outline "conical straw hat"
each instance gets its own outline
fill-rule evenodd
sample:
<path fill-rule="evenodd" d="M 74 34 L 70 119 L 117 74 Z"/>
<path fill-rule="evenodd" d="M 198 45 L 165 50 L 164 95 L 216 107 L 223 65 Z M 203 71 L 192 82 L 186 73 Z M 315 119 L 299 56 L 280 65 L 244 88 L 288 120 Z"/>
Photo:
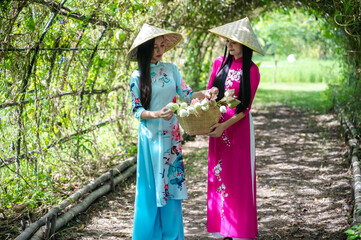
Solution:
<path fill-rule="evenodd" d="M 240 43 L 263 55 L 264 55 L 262 48 L 259 42 L 258 41 L 256 36 L 250 24 L 248 17 L 243 18 L 243 19 L 223 25 L 209 30 L 211 32 L 223 38 L 227 38 Z"/>
<path fill-rule="evenodd" d="M 140 45 L 156 37 L 164 35 L 166 41 L 165 42 L 165 52 L 169 50 L 175 46 L 181 41 L 182 37 L 182 35 L 178 33 L 159 28 L 146 24 L 144 24 L 141 29 L 133 43 L 133 44 L 128 53 L 127 56 L 131 61 L 136 61 L 137 59 L 137 50 Z"/>

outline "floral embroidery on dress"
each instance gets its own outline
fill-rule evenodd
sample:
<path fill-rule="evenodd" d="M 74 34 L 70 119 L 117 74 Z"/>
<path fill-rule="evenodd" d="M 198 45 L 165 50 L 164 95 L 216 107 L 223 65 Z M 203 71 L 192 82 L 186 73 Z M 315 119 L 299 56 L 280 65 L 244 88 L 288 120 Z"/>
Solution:
<path fill-rule="evenodd" d="M 164 194 L 164 198 L 166 202 L 168 199 L 169 194 L 170 194 L 168 189 L 169 189 L 168 185 L 167 183 L 164 187 L 165 189 Z"/>
<path fill-rule="evenodd" d="M 224 183 L 222 183 L 220 187 L 217 188 L 217 193 L 220 193 L 221 195 L 221 201 L 222 199 L 221 206 L 221 215 L 222 219 L 224 215 L 224 208 L 223 210 L 225 197 L 228 197 L 228 193 L 226 193 L 226 187 Z M 222 181 L 220 174 L 222 170 L 221 166 L 222 162 L 222 160 L 219 160 L 217 165 L 214 168 L 216 178 L 217 176 L 218 181 Z"/>
<path fill-rule="evenodd" d="M 188 103 L 192 102 L 191 101 L 190 94 L 192 91 L 192 89 L 186 85 L 186 84 L 182 78 L 181 81 L 181 90 L 185 92 L 186 93 L 184 97 L 184 101 Z M 178 89 L 178 86 L 177 87 Z"/>
<path fill-rule="evenodd" d="M 179 124 L 177 123 L 176 125 L 175 123 L 172 127 L 171 139 L 175 141 L 180 141 L 181 136 L 180 135 Z"/>
<path fill-rule="evenodd" d="M 223 131 L 222 135 L 221 136 L 221 137 L 225 144 L 229 147 L 231 146 L 230 140 L 226 131 Z"/>
<path fill-rule="evenodd" d="M 151 76 L 152 82 L 156 84 L 156 86 L 164 87 L 165 84 L 170 82 L 170 78 L 169 80 L 167 73 L 164 71 L 166 70 L 165 67 L 160 67 L 158 71 L 159 72 L 151 72 Z"/>
<path fill-rule="evenodd" d="M 179 189 L 182 189 L 183 184 L 185 181 L 184 167 L 183 158 L 181 152 L 179 151 L 178 150 L 176 146 L 173 146 L 171 153 L 176 155 L 176 158 L 173 163 L 169 164 L 169 167 L 168 176 L 170 180 L 170 183 L 173 184 L 177 185 Z"/>
<path fill-rule="evenodd" d="M 222 161 L 221 159 L 215 167 L 214 168 L 216 178 L 217 176 L 218 181 L 221 181 L 220 173 L 222 170 L 221 166 L 222 162 Z"/>
<path fill-rule="evenodd" d="M 224 141 L 225 144 L 229 147 L 231 146 L 230 139 L 228 136 L 227 131 L 228 130 L 224 130 L 220 138 Z M 221 114 L 220 121 L 221 122 L 225 121 L 224 120 L 223 114 Z"/>
<path fill-rule="evenodd" d="M 231 69 L 228 74 L 227 77 L 225 85 L 225 90 L 227 91 L 228 89 L 232 89 L 233 83 L 235 81 L 240 82 L 240 79 L 242 75 L 242 70 Z"/>
<path fill-rule="evenodd" d="M 226 193 L 226 187 L 222 182 L 222 184 L 217 190 L 218 193 L 221 193 L 221 198 L 222 202 L 221 207 L 221 216 L 223 219 L 224 215 L 224 203 L 225 197 L 228 197 L 228 193 Z"/>
<path fill-rule="evenodd" d="M 135 83 L 131 83 L 130 88 L 132 96 L 132 103 L 133 109 L 133 113 L 136 113 L 138 108 L 142 107 L 141 103 L 139 98 L 136 98 L 134 93 L 133 90 L 134 86 L 135 88 Z"/>

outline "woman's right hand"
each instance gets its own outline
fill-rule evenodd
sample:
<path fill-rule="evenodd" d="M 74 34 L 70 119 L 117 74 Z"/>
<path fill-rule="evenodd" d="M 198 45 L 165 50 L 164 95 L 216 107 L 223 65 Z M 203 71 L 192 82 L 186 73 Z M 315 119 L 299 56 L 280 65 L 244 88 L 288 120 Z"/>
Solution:
<path fill-rule="evenodd" d="M 172 112 L 169 108 L 165 107 L 163 108 L 159 111 L 159 117 L 167 121 L 169 121 L 173 116 L 173 110 Z"/>

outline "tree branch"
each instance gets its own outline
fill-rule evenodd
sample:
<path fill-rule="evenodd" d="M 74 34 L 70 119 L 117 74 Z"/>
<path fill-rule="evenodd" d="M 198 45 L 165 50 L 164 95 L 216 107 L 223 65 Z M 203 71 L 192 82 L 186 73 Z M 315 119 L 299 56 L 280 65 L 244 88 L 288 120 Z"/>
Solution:
<path fill-rule="evenodd" d="M 58 15 L 61 15 L 75 19 L 79 20 L 86 23 L 87 22 L 97 25 L 114 28 L 119 28 L 129 33 L 134 31 L 122 26 L 121 25 L 118 21 L 113 21 L 109 23 L 106 21 L 92 17 L 88 18 L 88 16 L 77 12 L 68 8 L 64 7 L 59 8 L 59 4 L 56 2 L 52 1 L 38 0 L 34 0 L 34 2 L 47 7 L 53 12 L 59 11 Z"/>

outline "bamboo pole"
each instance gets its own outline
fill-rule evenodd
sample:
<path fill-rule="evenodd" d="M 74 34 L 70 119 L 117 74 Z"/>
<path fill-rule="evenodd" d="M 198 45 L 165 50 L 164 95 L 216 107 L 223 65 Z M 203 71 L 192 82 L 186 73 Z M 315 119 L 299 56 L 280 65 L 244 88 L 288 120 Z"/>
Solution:
<path fill-rule="evenodd" d="M 353 124 L 344 116 L 344 111 L 341 109 L 337 109 L 341 116 L 341 124 L 344 130 L 345 137 L 345 141 L 348 146 L 350 150 L 350 154 L 349 159 L 351 163 L 353 180 L 352 181 L 352 187 L 354 197 L 354 201 L 353 220 L 352 225 L 361 225 L 361 178 L 360 161 L 358 156 L 359 148 L 359 144 L 357 138 L 358 136 L 357 131 Z M 350 134 L 353 137 L 349 137 Z"/>
<path fill-rule="evenodd" d="M 353 214 L 353 225 L 357 225 L 361 224 L 361 179 L 360 162 L 358 158 L 358 153 L 359 149 L 357 144 L 356 144 L 351 154 L 351 161 L 353 172 L 352 170 L 353 176 L 353 180 L 354 198 L 355 202 L 353 203 L 355 204 Z"/>
<path fill-rule="evenodd" d="M 106 184 L 101 187 L 95 191 L 89 194 L 83 201 L 67 211 L 67 212 L 58 217 L 55 224 L 55 232 L 57 231 L 67 224 L 72 219 L 77 215 L 87 209 L 95 200 L 109 192 L 111 190 L 111 186 L 110 184 Z M 133 165 L 133 166 L 129 168 L 122 174 L 114 179 L 114 184 L 119 184 L 119 183 L 124 181 L 132 175 L 133 175 L 136 170 L 136 165 Z M 32 240 L 43 240 L 44 232 L 46 231 L 45 227 L 41 227 L 35 234 L 31 239 Z"/>
<path fill-rule="evenodd" d="M 91 182 L 87 185 L 70 196 L 55 207 L 37 221 L 29 226 L 25 231 L 20 234 L 15 240 L 25 240 L 30 239 L 35 232 L 40 228 L 45 225 L 48 219 L 52 219 L 52 216 L 57 215 L 58 213 L 77 201 L 86 194 L 94 190 L 101 184 L 110 179 L 111 175 L 109 171 Z M 136 163 L 136 157 L 132 157 L 134 158 L 129 159 L 112 169 L 114 175 L 120 175 L 115 178 L 114 183 L 115 185 L 119 183 L 123 180 L 125 175 L 130 174 L 129 172 L 134 170 L 136 166 L 135 161 Z M 97 196 L 101 193 L 105 194 L 105 193 L 109 191 L 107 188 L 104 188 L 101 191 L 97 190 L 95 194 L 92 194 L 92 196 Z M 80 208 L 83 209 L 83 205 L 82 207 L 78 207 L 70 213 L 64 218 L 68 219 L 71 215 L 72 217 L 73 212 Z M 82 204 L 88 204 L 90 200 L 85 201 L 86 197 Z M 128 168 L 123 175 L 121 172 Z M 109 183 L 103 186 L 107 186 L 110 188 Z M 104 189 L 108 191 L 104 193 Z"/>

